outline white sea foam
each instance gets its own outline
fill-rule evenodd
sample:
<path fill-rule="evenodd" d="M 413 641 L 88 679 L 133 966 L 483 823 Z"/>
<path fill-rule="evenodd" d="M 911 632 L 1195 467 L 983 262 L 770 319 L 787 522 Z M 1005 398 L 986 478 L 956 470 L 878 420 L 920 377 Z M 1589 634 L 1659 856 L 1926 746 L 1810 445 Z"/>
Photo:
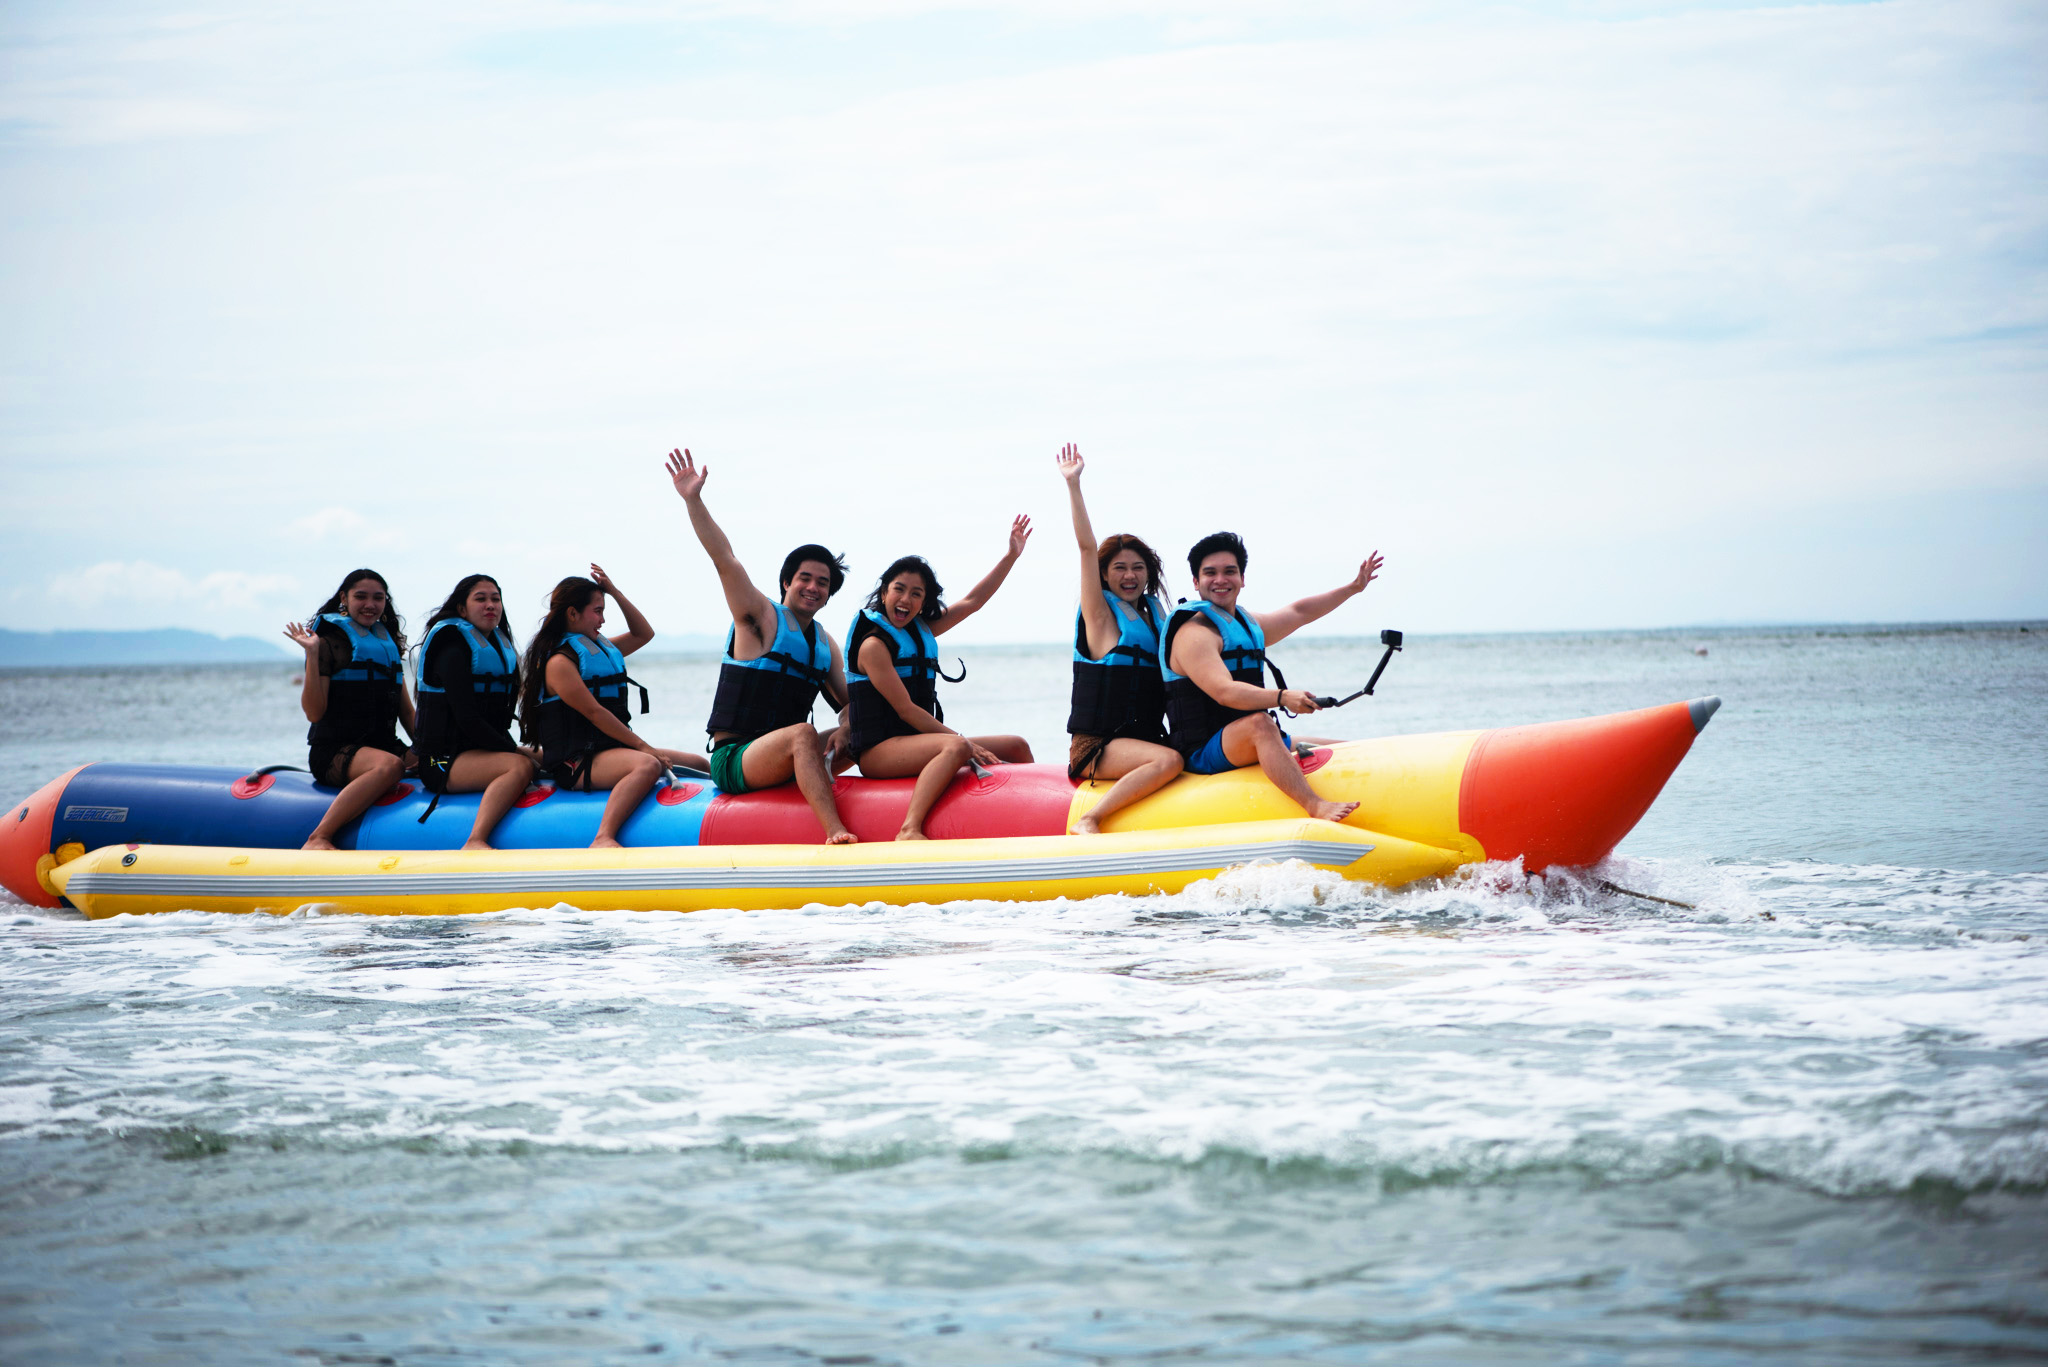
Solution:
<path fill-rule="evenodd" d="M 1565 1163 L 1623 1178 L 1718 1160 L 1831 1190 L 1897 1189 L 1925 1177 L 1972 1185 L 2048 1182 L 2048 941 L 1979 932 L 2039 916 L 2044 879 L 1943 873 L 1638 863 L 1599 871 L 1612 883 L 1699 903 L 1688 911 L 1607 893 L 1591 878 L 1528 878 L 1509 865 L 1391 894 L 1300 866 L 1252 866 L 1170 897 L 660 914 L 541 909 L 474 918 L 242 918 L 190 912 L 85 925 L 53 915 L 18 916 L 0 941 L 0 983 L 18 1050 L 0 1081 L 0 1133 L 47 1136 L 183 1126 L 307 1143 L 542 1144 L 637 1150 L 725 1145 L 843 1156 L 984 1148 L 1134 1154 L 1183 1163 L 1223 1150 L 1265 1160 L 1483 1177 Z"/>

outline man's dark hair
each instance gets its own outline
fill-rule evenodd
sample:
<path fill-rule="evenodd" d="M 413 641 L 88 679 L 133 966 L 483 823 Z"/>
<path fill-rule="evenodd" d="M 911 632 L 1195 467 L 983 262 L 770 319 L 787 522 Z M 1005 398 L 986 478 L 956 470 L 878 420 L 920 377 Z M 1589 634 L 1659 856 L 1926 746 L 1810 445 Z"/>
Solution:
<path fill-rule="evenodd" d="M 843 559 L 821 545 L 806 544 L 791 551 L 783 563 L 779 578 L 779 590 L 785 593 L 801 565 L 806 562 L 817 562 L 827 565 L 830 579 L 829 597 L 837 594 L 845 580 L 847 567 Z"/>
<path fill-rule="evenodd" d="M 1208 556 L 1225 551 L 1233 553 L 1241 575 L 1247 566 L 1248 556 L 1244 542 L 1236 533 L 1220 531 L 1206 536 L 1197 542 L 1188 553 L 1188 560 L 1191 576 L 1198 578 L 1201 564 Z"/>

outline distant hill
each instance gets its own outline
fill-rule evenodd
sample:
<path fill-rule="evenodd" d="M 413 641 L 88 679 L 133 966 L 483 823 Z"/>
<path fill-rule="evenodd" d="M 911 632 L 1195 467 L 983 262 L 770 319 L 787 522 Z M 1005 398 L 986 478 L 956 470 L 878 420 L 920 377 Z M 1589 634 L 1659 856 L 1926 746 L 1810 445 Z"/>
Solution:
<path fill-rule="evenodd" d="M 18 632 L 0 629 L 0 667 L 53 667 L 250 662 L 289 664 L 296 658 L 277 645 L 252 637 L 222 637 L 185 629 L 111 631 Z"/>

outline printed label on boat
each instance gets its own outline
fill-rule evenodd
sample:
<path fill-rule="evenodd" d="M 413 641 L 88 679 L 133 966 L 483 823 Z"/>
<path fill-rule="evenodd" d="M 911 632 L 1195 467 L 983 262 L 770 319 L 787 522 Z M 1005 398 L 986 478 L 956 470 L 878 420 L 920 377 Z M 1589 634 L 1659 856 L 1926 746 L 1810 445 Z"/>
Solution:
<path fill-rule="evenodd" d="M 127 821 L 129 809 L 125 807 L 70 805 L 64 808 L 63 819 L 68 821 L 121 823 Z"/>

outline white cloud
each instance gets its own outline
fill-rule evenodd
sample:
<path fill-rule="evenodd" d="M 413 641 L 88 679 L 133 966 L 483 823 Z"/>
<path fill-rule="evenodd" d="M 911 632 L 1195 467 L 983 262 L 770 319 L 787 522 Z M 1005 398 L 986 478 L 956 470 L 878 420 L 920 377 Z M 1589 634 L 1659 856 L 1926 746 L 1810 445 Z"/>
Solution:
<path fill-rule="evenodd" d="M 1690 518 L 1710 546 L 1752 511 L 2048 483 L 2047 232 L 2048 22 L 2031 7 L 1970 1 L 1745 9 L 1629 4 L 1625 23 L 1521 10 L 1287 9 L 1319 32 L 1286 28 L 1259 5 L 1117 5 L 1159 33 L 1100 41 L 1079 8 L 971 7 L 1038 56 L 1006 62 L 914 26 L 926 4 L 798 2 L 770 12 L 705 5 L 677 23 L 691 57 L 597 81 L 474 57 L 477 38 L 676 15 L 639 6 L 434 6 L 428 14 L 266 6 L 188 26 L 57 15 L 70 36 L 10 53 L 13 99 L 213 100 L 262 115 L 243 135 L 120 150 L 17 143 L 0 152 L 0 251 L 23 267 L 0 284 L 0 479 L 26 533 L 0 552 L 0 576 L 31 583 L 60 550 L 186 567 L 187 546 L 227 543 L 321 591 L 369 550 L 409 607 L 482 567 L 527 608 L 555 578 L 601 560 L 666 630 L 716 630 L 717 598 L 655 463 L 678 440 L 714 462 L 713 505 L 761 575 L 799 538 L 847 546 L 859 577 L 902 550 L 923 549 L 962 587 L 992 559 L 1008 511 L 1033 511 L 1042 530 L 1024 569 L 967 634 L 1016 639 L 1058 636 L 1073 586 L 1048 574 L 1064 515 L 1048 454 L 1067 438 L 1088 450 L 1098 517 L 1175 547 L 1225 521 L 1248 534 L 1271 592 L 1318 586 L 1363 540 L 1389 551 L 1388 593 L 1420 593 L 1410 629 L 1656 620 L 1660 599 L 1635 570 L 1548 585 L 1505 528 L 1600 544 L 1608 528 Z M 78 526 L 73 470 L 84 465 L 124 490 Z M 1729 583 L 1703 616 L 1798 616 Z M 543 53 L 601 66 L 619 45 L 546 42 Z M 702 16 L 756 25 L 727 46 Z"/>
<path fill-rule="evenodd" d="M 195 577 L 149 561 L 104 561 L 77 571 L 50 576 L 44 606 L 56 608 L 66 619 L 64 626 L 126 625 L 131 626 L 191 625 L 213 630 L 225 618 L 237 630 L 260 611 L 287 618 L 301 593 L 299 580 L 284 574 L 219 569 Z"/>
<path fill-rule="evenodd" d="M 399 530 L 386 524 L 374 523 L 356 510 L 341 506 L 330 506 L 292 520 L 287 527 L 288 532 L 297 539 L 314 542 L 344 540 L 358 547 L 383 548 L 397 544 L 402 537 Z"/>

